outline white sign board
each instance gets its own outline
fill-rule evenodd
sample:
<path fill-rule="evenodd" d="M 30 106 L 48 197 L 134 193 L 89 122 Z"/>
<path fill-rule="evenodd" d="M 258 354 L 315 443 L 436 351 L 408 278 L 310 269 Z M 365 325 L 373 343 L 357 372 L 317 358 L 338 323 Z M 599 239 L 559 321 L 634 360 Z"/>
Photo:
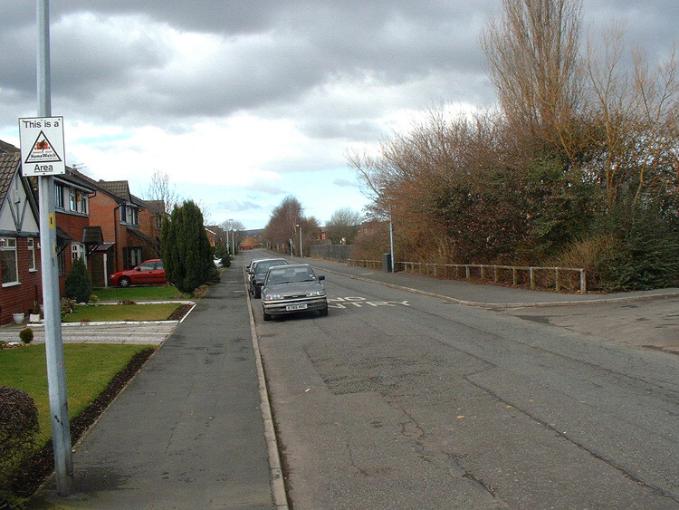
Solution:
<path fill-rule="evenodd" d="M 19 124 L 22 170 L 22 176 L 45 176 L 65 174 L 65 157 L 64 148 L 63 117 L 46 117 L 42 118 L 19 118 Z"/>

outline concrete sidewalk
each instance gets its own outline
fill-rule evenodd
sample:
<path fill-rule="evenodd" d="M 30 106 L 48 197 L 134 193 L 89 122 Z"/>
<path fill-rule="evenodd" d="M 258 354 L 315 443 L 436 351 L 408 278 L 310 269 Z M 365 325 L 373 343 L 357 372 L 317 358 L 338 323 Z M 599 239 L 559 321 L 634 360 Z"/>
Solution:
<path fill-rule="evenodd" d="M 570 293 L 561 293 L 545 290 L 532 290 L 521 288 L 506 287 L 490 284 L 471 283 L 466 281 L 438 279 L 417 274 L 401 272 L 389 273 L 380 270 L 351 266 L 344 263 L 318 259 L 285 256 L 291 261 L 310 263 L 321 270 L 332 271 L 362 279 L 371 280 L 429 295 L 443 297 L 460 304 L 493 308 L 544 307 L 598 302 L 603 303 L 612 303 L 650 299 L 655 299 L 679 296 L 679 289 L 675 288 L 644 291 L 605 294 L 597 293 L 578 294 Z"/>
<path fill-rule="evenodd" d="M 257 375 L 240 261 L 238 257 L 234 265 L 223 273 L 221 283 L 211 288 L 191 314 L 166 341 L 129 385 L 110 406 L 75 450 L 75 493 L 66 499 L 55 496 L 53 482 L 36 498 L 35 507 L 118 509 L 272 509 L 271 477 L 260 404 Z"/>

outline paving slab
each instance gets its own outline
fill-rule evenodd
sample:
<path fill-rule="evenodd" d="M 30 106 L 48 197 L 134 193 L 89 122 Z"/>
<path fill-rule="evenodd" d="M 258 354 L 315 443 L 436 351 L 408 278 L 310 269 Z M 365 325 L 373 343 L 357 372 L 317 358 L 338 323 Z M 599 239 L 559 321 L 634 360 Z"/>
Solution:
<path fill-rule="evenodd" d="M 36 499 L 35 506 L 39 508 L 156 509 L 274 509 L 268 455 L 260 404 L 256 367 L 250 331 L 249 314 L 243 294 L 242 266 L 236 258 L 235 266 L 224 271 L 221 284 L 213 286 L 191 314 L 162 345 L 141 371 L 111 405 L 77 447 L 74 456 L 75 475 L 73 495 L 63 499 L 55 495 L 54 483 L 49 483 Z"/>

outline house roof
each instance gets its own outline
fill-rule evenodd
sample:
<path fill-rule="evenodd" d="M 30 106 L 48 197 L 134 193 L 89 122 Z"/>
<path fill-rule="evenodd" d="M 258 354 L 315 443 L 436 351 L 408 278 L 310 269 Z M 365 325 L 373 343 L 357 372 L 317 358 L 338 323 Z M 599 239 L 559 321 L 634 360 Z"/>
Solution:
<path fill-rule="evenodd" d="M 151 212 L 159 214 L 165 212 L 165 204 L 163 200 L 144 200 L 146 206 Z"/>
<path fill-rule="evenodd" d="M 16 173 L 21 160 L 20 153 L 16 152 L 11 152 L 7 153 L 0 153 L 0 202 L 3 201 L 10 187 L 13 178 Z"/>
<path fill-rule="evenodd" d="M 112 194 L 124 199 L 129 202 L 132 202 L 132 200 L 129 188 L 129 184 L 127 180 L 108 181 L 98 180 L 97 185 L 104 190 Z"/>
<path fill-rule="evenodd" d="M 0 141 L 0 153 L 13 152 L 20 152 L 19 148 L 18 148 L 13 145 L 8 143 L 1 140 Z"/>

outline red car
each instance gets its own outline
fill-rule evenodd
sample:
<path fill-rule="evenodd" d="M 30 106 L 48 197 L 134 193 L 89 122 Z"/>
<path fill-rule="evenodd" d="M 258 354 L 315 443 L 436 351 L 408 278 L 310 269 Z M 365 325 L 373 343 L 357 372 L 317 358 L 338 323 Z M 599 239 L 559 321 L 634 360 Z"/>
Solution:
<path fill-rule="evenodd" d="M 110 278 L 110 283 L 114 286 L 127 287 L 131 285 L 166 284 L 166 278 L 162 260 L 158 259 L 151 259 L 143 262 L 138 266 L 132 269 L 117 272 L 112 274 Z"/>

